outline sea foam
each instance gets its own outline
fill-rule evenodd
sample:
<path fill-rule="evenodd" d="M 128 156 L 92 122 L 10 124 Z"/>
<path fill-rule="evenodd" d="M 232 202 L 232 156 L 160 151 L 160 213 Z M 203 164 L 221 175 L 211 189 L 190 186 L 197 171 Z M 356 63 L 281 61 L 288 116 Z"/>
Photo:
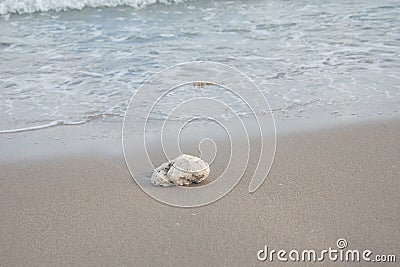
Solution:
<path fill-rule="evenodd" d="M 136 8 L 141 8 L 150 4 L 161 3 L 165 4 L 169 4 L 178 2 L 182 2 L 185 0 L 59 0 L 5 0 L 0 2 L 0 13 L 1 15 L 13 13 L 21 14 L 38 12 L 57 11 L 80 10 L 86 7 L 91 7 L 96 8 L 101 7 L 105 7 L 128 6 Z"/>

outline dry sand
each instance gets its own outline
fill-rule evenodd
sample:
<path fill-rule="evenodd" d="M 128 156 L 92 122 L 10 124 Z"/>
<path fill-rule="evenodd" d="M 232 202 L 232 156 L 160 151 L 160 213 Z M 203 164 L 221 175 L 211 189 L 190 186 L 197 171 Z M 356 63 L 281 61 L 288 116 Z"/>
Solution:
<path fill-rule="evenodd" d="M 400 242 L 400 122 L 396 120 L 343 126 L 321 130 L 292 132 L 278 135 L 277 153 L 270 174 L 262 186 L 253 194 L 248 193 L 249 175 L 245 176 L 235 189 L 222 199 L 210 205 L 198 208 L 177 208 L 168 206 L 148 197 L 133 181 L 126 167 L 118 146 L 111 153 L 97 149 L 89 149 L 84 153 L 72 153 L 74 146 L 62 141 L 58 148 L 69 153 L 52 153 L 50 148 L 41 148 L 42 152 L 33 153 L 35 146 L 25 144 L 33 138 L 54 148 L 51 141 L 37 137 L 38 133 L 26 133 L 9 140 L 2 138 L 2 159 L 0 167 L 0 266 L 70 265 L 107 266 L 119 265 L 140 266 L 237 266 L 270 265 L 274 263 L 257 261 L 257 252 L 266 245 L 273 249 L 313 249 L 320 251 L 329 247 L 336 248 L 336 239 L 346 238 L 350 249 L 368 249 L 381 254 L 396 254 L 399 262 Z M 46 131 L 58 131 L 59 138 L 67 137 L 69 133 L 61 133 L 59 129 L 50 129 Z M 250 169 L 254 167 L 254 162 L 250 162 Z M 90 143 L 82 136 L 83 142 Z M 326 259 L 324 264 L 332 263 Z"/>

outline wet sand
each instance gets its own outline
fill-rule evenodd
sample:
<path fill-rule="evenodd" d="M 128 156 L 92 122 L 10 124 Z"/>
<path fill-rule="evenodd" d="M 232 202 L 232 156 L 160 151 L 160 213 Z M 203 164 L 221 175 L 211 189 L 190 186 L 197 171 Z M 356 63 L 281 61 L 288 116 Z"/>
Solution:
<path fill-rule="evenodd" d="M 253 194 L 248 193 L 249 173 L 256 163 L 251 161 L 247 172 L 239 184 L 227 195 L 213 204 L 197 208 L 178 208 L 165 205 L 149 197 L 133 181 L 125 164 L 117 137 L 106 137 L 100 132 L 96 138 L 90 138 L 74 129 L 75 144 L 70 143 L 72 128 L 58 127 L 42 131 L 13 135 L 11 139 L 1 138 L 2 152 L 0 168 L 0 266 L 72 265 L 103 266 L 127 265 L 132 266 L 243 266 L 284 264 L 279 262 L 260 262 L 256 253 L 266 245 L 274 250 L 313 249 L 320 251 L 331 247 L 336 248 L 336 242 L 340 237 L 347 240 L 349 249 L 369 249 L 378 254 L 400 254 L 400 206 L 400 120 L 381 121 L 311 130 L 290 131 L 278 134 L 277 152 L 271 171 L 263 185 Z M 327 260 L 323 263 L 338 265 Z"/>

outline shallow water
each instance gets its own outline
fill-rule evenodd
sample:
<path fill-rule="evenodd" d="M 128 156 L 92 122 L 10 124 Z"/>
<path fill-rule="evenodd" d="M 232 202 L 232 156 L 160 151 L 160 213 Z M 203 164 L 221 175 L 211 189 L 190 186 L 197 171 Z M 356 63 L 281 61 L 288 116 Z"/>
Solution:
<path fill-rule="evenodd" d="M 35 6 L 36 1 L 26 0 L 30 8 L 13 8 L 12 1 L 0 1 L 0 43 L 0 131 L 49 124 L 78 123 L 105 116 L 123 116 L 131 96 L 143 82 L 153 74 L 175 64 L 197 60 L 207 60 L 229 65 L 248 75 L 260 88 L 268 100 L 277 118 L 311 117 L 324 113 L 331 117 L 344 116 L 365 117 L 376 114 L 388 115 L 397 113 L 400 102 L 400 5 L 398 1 L 293 1 L 193 1 L 171 4 L 154 4 L 138 9 L 133 6 L 147 1 L 96 1 L 96 7 L 87 7 L 80 10 L 29 12 L 48 9 L 83 8 L 75 4 L 83 1 L 62 1 L 62 6 Z M 189 94 L 188 90 L 181 90 L 176 97 L 160 103 L 168 106 L 177 105 Z M 238 103 L 227 98 L 226 102 L 236 110 L 242 111 Z M 101 5 L 113 5 L 119 2 L 133 4 L 107 8 Z M 159 106 L 159 119 L 164 119 L 163 106 Z M 17 15 L 18 10 L 28 13 Z"/>

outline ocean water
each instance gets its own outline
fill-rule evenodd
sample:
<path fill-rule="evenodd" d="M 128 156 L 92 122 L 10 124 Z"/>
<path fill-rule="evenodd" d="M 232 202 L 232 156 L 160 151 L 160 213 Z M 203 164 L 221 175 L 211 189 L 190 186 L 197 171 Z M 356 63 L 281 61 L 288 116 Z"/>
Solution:
<path fill-rule="evenodd" d="M 345 117 L 367 117 L 377 115 L 395 115 L 400 107 L 400 2 L 391 0 L 373 1 L 329 1 L 317 0 L 299 1 L 291 0 L 285 1 L 271 0 L 227 1 L 195 0 L 191 1 L 119 0 L 64 0 L 60 1 L 44 0 L 0 0 L 0 132 L 11 132 L 16 129 L 61 124 L 78 124 L 102 117 L 122 117 L 132 95 L 144 81 L 156 73 L 172 65 L 192 61 L 211 61 L 226 64 L 237 69 L 250 77 L 265 95 L 277 119 L 308 117 L 324 114 L 330 118 Z M 158 116 L 164 119 L 163 106 L 178 105 L 191 91 L 181 89 L 179 94 L 160 104 Z M 237 101 L 226 98 L 226 102 L 241 114 L 245 114 Z M 219 113 L 222 118 L 227 114 Z"/>

